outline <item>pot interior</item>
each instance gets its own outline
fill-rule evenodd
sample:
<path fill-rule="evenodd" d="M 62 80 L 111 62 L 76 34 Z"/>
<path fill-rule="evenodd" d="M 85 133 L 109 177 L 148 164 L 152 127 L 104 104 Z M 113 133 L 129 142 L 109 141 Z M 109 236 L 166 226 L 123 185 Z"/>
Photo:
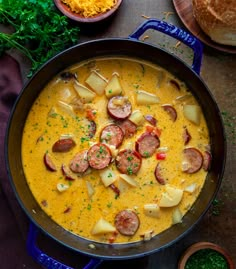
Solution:
<path fill-rule="evenodd" d="M 166 247 L 182 237 L 197 223 L 207 210 L 215 196 L 220 186 L 225 163 L 226 148 L 224 130 L 219 109 L 210 92 L 199 76 L 194 73 L 186 64 L 172 55 L 156 47 L 141 42 L 124 39 L 108 39 L 104 40 L 98 40 L 81 44 L 71 48 L 61 53 L 45 64 L 29 82 L 21 92 L 13 109 L 9 122 L 6 140 L 6 158 L 9 177 L 18 200 L 24 210 L 32 222 L 48 235 L 62 244 L 78 252 L 95 257 L 106 259 L 114 259 L 135 258 L 147 255 Z M 151 239 L 151 241 L 126 244 L 114 244 L 110 245 L 99 243 L 92 243 L 97 247 L 91 250 L 88 246 L 91 242 L 75 235 L 65 230 L 49 218 L 46 214 L 39 206 L 33 196 L 29 188 L 24 175 L 21 158 L 21 139 L 25 121 L 31 106 L 44 86 L 57 74 L 61 71 L 70 66 L 93 57 L 123 56 L 152 62 L 164 68 L 184 82 L 199 102 L 207 122 L 210 134 L 211 148 L 213 158 L 210 171 L 208 173 L 204 187 L 193 207 L 184 217 L 182 223 L 174 226 Z"/>

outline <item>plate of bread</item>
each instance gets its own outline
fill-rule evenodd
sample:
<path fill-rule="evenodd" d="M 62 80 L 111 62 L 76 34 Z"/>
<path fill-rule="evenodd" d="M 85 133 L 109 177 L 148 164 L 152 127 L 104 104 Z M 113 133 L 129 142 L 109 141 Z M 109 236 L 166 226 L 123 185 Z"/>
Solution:
<path fill-rule="evenodd" d="M 208 46 L 224 52 L 236 54 L 236 9 L 235 0 L 223 0 L 219 1 L 215 0 L 172 0 L 177 13 L 185 27 L 194 35 L 206 45 Z"/>

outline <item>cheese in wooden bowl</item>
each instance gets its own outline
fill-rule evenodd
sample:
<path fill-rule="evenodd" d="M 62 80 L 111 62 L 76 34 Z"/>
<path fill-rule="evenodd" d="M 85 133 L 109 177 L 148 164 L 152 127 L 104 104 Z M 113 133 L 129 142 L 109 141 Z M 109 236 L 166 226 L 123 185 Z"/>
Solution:
<path fill-rule="evenodd" d="M 113 15 L 114 15 L 120 6 L 122 2 L 122 0 L 54 0 L 54 2 L 58 9 L 66 16 L 73 20 L 83 23 L 91 23 L 100 22 L 105 20 L 109 18 Z"/>

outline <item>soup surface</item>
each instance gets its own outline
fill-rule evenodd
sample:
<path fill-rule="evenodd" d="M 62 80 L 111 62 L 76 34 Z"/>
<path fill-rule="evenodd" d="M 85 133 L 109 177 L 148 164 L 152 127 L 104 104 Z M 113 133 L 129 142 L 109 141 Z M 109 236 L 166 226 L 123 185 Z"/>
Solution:
<path fill-rule="evenodd" d="M 202 112 L 196 100 L 184 83 L 165 70 L 149 63 L 127 58 L 100 58 L 87 61 L 71 67 L 56 76 L 42 91 L 34 103 L 26 120 L 22 141 L 22 158 L 25 175 L 30 188 L 35 198 L 43 210 L 59 225 L 77 235 L 95 241 L 107 243 L 124 243 L 150 239 L 171 226 L 181 222 L 183 217 L 192 206 L 202 189 L 211 160 L 208 129 Z"/>

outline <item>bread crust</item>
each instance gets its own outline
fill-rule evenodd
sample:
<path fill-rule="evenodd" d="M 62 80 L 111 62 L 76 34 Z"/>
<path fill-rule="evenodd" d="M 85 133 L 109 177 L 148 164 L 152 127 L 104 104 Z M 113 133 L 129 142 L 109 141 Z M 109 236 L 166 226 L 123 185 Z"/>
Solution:
<path fill-rule="evenodd" d="M 203 31 L 214 41 L 221 44 L 227 45 L 236 46 L 236 0 L 192 0 L 193 6 L 193 13 L 196 20 Z"/>

